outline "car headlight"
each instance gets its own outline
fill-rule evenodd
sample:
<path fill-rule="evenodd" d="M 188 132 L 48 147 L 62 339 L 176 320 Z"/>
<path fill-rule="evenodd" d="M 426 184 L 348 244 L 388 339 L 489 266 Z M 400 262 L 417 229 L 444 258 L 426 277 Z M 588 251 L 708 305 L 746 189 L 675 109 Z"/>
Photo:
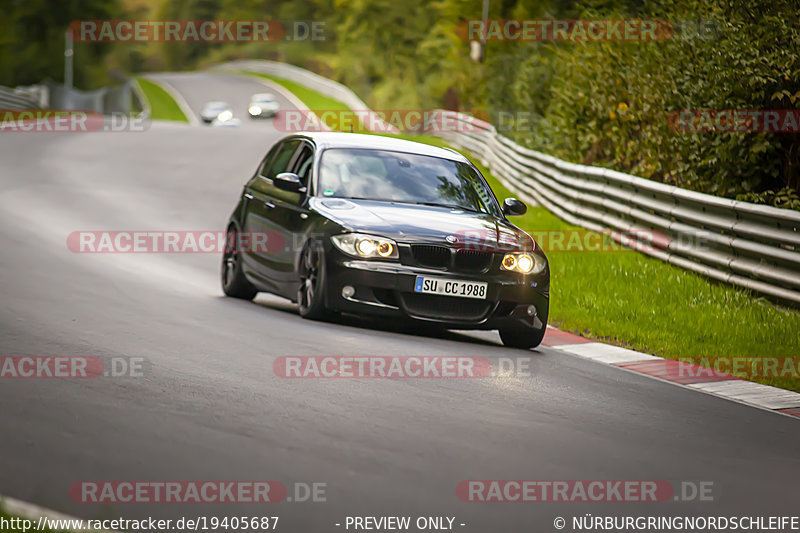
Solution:
<path fill-rule="evenodd" d="M 261 107 L 257 106 L 254 105 L 249 107 L 248 111 L 251 116 L 260 115 L 262 111 Z"/>
<path fill-rule="evenodd" d="M 525 274 L 538 274 L 542 272 L 547 264 L 543 258 L 531 253 L 509 253 L 504 256 L 501 265 L 502 270 L 519 272 Z"/>
<path fill-rule="evenodd" d="M 220 121 L 225 121 L 229 120 L 233 118 L 233 114 L 231 111 L 227 110 L 222 112 L 216 118 Z"/>
<path fill-rule="evenodd" d="M 339 235 L 332 236 L 331 240 L 338 249 L 347 254 L 355 257 L 366 258 L 399 259 L 397 245 L 393 240 L 381 237 L 374 236 L 355 233 L 348 233 Z"/>

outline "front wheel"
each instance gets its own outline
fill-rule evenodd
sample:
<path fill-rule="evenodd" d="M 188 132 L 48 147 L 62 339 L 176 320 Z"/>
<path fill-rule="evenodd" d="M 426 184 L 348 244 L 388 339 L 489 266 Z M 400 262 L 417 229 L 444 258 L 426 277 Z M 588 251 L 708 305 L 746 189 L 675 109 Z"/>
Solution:
<path fill-rule="evenodd" d="M 524 326 L 509 326 L 499 329 L 499 334 L 504 345 L 510 347 L 524 349 L 534 348 L 540 345 L 545 334 L 546 326 L 544 326 L 540 329 Z"/>
<path fill-rule="evenodd" d="M 298 288 L 297 300 L 301 317 L 316 320 L 323 320 L 329 318 L 332 313 L 325 307 L 326 274 L 324 252 L 310 242 L 302 253 L 299 264 L 299 272 L 300 284 Z"/>
<path fill-rule="evenodd" d="M 546 310 L 543 317 L 538 319 L 541 323 L 541 328 L 537 328 L 527 325 L 521 321 L 499 328 L 499 334 L 504 345 L 510 347 L 524 349 L 534 348 L 540 345 L 546 332 L 547 314 Z"/>
<path fill-rule="evenodd" d="M 252 300 L 256 295 L 258 291 L 245 277 L 242 271 L 241 262 L 241 252 L 237 243 L 237 233 L 232 225 L 227 231 L 221 269 L 221 279 L 223 291 L 227 296 L 247 300 Z"/>

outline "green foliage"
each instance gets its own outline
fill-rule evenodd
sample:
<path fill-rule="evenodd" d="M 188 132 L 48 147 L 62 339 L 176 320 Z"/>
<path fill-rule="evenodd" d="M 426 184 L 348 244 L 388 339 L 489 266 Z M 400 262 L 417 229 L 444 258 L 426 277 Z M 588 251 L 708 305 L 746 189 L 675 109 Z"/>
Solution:
<path fill-rule="evenodd" d="M 794 190 L 788 187 L 786 187 L 776 192 L 771 190 L 765 191 L 761 193 L 748 193 L 737 195 L 737 200 L 759 204 L 765 204 L 780 208 L 800 210 L 800 195 Z"/>
<path fill-rule="evenodd" d="M 64 1 L 42 0 L 4 0 L 0 25 L 0 85 L 14 86 L 38 83 L 47 78 L 64 82 L 64 63 L 65 33 L 71 21 L 82 19 L 117 19 L 122 11 L 118 0 L 76 0 Z M 96 88 L 108 82 L 107 70 L 101 61 L 112 47 L 109 43 L 74 43 L 74 86 L 84 88 Z"/>
<path fill-rule="evenodd" d="M 523 144 L 572 161 L 604 166 L 703 192 L 731 197 L 750 192 L 800 186 L 800 141 L 795 133 L 683 132 L 670 128 L 670 113 L 682 110 L 712 109 L 759 110 L 800 108 L 800 26 L 793 0 L 746 2 L 738 0 L 680 1 L 646 1 L 635 9 L 581 8 L 575 15 L 580 18 L 657 18 L 671 21 L 677 32 L 666 41 L 646 43 L 635 42 L 500 44 L 501 55 L 488 55 L 489 67 L 504 83 L 491 84 L 490 109 L 524 110 L 534 116 L 534 129 L 513 132 L 509 134 Z"/>
<path fill-rule="evenodd" d="M 164 2 L 158 14 L 158 19 L 169 20 L 212 20 L 223 18 L 221 10 L 222 0 L 183 0 L 178 2 Z M 172 70 L 181 69 L 188 65 L 193 65 L 212 50 L 220 47 L 222 43 L 208 42 L 165 42 L 159 43 L 158 50 L 161 56 L 165 59 L 167 68 Z"/>

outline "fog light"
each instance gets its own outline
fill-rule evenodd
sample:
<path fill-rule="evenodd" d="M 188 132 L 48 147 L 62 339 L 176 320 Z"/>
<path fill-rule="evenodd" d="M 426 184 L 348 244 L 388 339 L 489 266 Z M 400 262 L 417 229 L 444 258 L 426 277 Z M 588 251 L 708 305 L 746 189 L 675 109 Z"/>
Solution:
<path fill-rule="evenodd" d="M 342 288 L 342 296 L 345 298 L 350 298 L 355 294 L 355 290 L 353 286 L 347 285 Z"/>
<path fill-rule="evenodd" d="M 536 316 L 536 310 L 535 306 L 531 305 L 529 305 L 526 311 L 528 316 L 532 316 L 530 317 Z"/>

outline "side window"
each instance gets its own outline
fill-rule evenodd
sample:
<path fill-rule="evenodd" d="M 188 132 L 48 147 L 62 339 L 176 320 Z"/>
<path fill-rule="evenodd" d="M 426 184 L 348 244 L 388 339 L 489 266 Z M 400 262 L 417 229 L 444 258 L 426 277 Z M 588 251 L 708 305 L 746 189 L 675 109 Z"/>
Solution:
<path fill-rule="evenodd" d="M 268 179 L 273 179 L 275 175 L 286 171 L 294 153 L 301 142 L 300 140 L 291 140 L 282 144 L 274 156 L 262 169 L 261 176 Z"/>
<path fill-rule="evenodd" d="M 308 187 L 310 177 L 313 165 L 314 153 L 313 149 L 309 144 L 304 143 L 294 165 L 293 172 L 299 176 L 304 186 Z"/>
<path fill-rule="evenodd" d="M 281 146 L 281 143 L 276 143 L 269 151 L 262 161 L 259 166 L 256 175 L 263 176 L 265 171 L 269 168 L 269 164 L 276 154 Z"/>

